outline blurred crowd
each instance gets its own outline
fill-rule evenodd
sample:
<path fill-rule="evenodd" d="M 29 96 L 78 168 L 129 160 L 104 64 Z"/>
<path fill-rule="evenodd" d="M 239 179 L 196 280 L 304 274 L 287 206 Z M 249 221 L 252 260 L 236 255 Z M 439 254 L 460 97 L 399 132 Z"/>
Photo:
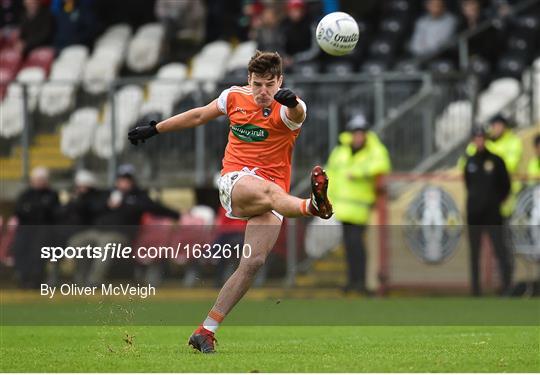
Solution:
<path fill-rule="evenodd" d="M 3 0 L 0 4 L 0 48 L 8 46 L 27 54 L 34 48 L 41 46 L 53 46 L 57 51 L 71 44 L 81 44 L 91 47 L 95 39 L 109 26 L 119 23 L 126 23 L 135 28 L 150 22 L 162 22 L 166 31 L 165 59 L 188 59 L 204 44 L 217 39 L 244 41 L 255 40 L 259 49 L 279 51 L 285 59 L 285 66 L 314 59 L 320 52 L 315 44 L 314 32 L 317 22 L 324 14 L 340 10 L 348 12 L 370 29 L 376 29 L 385 14 L 389 2 L 379 1 L 325 0 L 211 0 L 130 0 L 128 7 L 123 0 Z M 518 0 L 426 0 L 421 7 L 421 2 L 410 3 L 416 20 L 411 37 L 404 52 L 410 56 L 425 56 L 435 53 L 461 31 L 474 29 L 485 20 L 492 17 L 503 19 L 512 14 L 512 5 Z M 492 60 L 497 53 L 497 37 L 490 33 L 489 38 L 484 34 L 472 40 L 471 52 Z"/>

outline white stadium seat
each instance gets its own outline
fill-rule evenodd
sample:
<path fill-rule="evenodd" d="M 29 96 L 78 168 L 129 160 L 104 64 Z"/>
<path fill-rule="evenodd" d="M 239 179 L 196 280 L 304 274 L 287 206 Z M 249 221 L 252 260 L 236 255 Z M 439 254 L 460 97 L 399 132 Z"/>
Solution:
<path fill-rule="evenodd" d="M 0 127 L 0 136 L 4 138 L 10 138 L 20 134 L 24 128 L 23 103 L 22 98 L 14 95 L 8 96 L 0 103 L 1 122 Z"/>
<path fill-rule="evenodd" d="M 73 46 L 68 46 L 63 49 L 57 59 L 63 61 L 68 61 L 74 63 L 80 62 L 84 62 L 88 59 L 89 51 L 87 47 L 82 45 L 71 45 Z"/>
<path fill-rule="evenodd" d="M 71 115 L 68 124 L 61 129 L 61 149 L 63 154 L 71 158 L 77 158 L 82 156 L 88 152 L 92 145 L 95 131 L 98 121 L 98 110 L 94 108 L 86 107 L 77 110 Z"/>
<path fill-rule="evenodd" d="M 115 95 L 115 125 L 119 132 L 123 134 L 131 127 L 132 127 L 138 118 L 140 108 L 142 104 L 144 95 L 142 89 L 136 85 L 127 85 L 119 90 Z M 105 113 L 104 117 L 106 122 L 111 122 L 111 109 L 108 102 L 105 107 Z"/>
<path fill-rule="evenodd" d="M 245 68 L 249 62 L 250 58 L 255 54 L 257 43 L 254 41 L 248 41 L 240 44 L 235 48 L 227 64 L 227 71 L 230 71 L 241 68 Z"/>
<path fill-rule="evenodd" d="M 447 150 L 452 148 L 469 137 L 471 129 L 472 109 L 471 103 L 462 99 L 461 101 L 452 102 L 445 110 L 441 116 L 436 120 L 435 127 L 435 142 L 438 150 Z"/>
<path fill-rule="evenodd" d="M 117 76 L 120 69 L 123 63 L 131 35 L 131 29 L 128 25 L 118 24 L 110 27 L 97 41 L 92 55 L 86 65 L 83 76 L 83 86 L 86 91 L 91 94 L 101 94 L 106 92 L 111 84 Z"/>
<path fill-rule="evenodd" d="M 40 111 L 45 114 L 51 116 L 62 114 L 69 110 L 73 105 L 76 91 L 80 83 L 88 58 L 88 49 L 84 46 L 77 45 L 67 47 L 63 50 L 60 55 L 54 62 L 51 70 L 49 82 L 45 83 L 41 91 L 39 103 Z"/>
<path fill-rule="evenodd" d="M 92 148 L 95 155 L 106 160 L 112 156 L 112 146 L 111 129 L 111 125 L 107 123 L 97 126 L 94 136 L 93 146 Z M 116 152 L 120 152 L 124 149 L 126 142 L 126 138 L 125 134 L 120 134 L 116 130 L 116 137 L 115 148 Z"/>
<path fill-rule="evenodd" d="M 162 25 L 158 23 L 154 23 L 141 26 L 129 44 L 127 55 L 127 65 L 133 72 L 145 72 L 151 70 L 157 66 L 160 55 L 162 43 L 164 35 L 164 29 Z"/>
<path fill-rule="evenodd" d="M 208 44 L 193 58 L 192 64 L 192 78 L 204 82 L 203 89 L 207 92 L 212 91 L 215 87 L 216 82 L 224 77 L 227 67 L 227 63 L 231 53 L 231 47 L 229 43 L 222 41 L 216 41 Z"/>
<path fill-rule="evenodd" d="M 520 94 L 521 90 L 519 81 L 513 78 L 501 78 L 491 83 L 487 90 L 480 94 L 478 102 L 478 111 L 476 119 L 478 122 L 483 123 L 487 121 L 502 110 L 513 101 L 517 99 Z"/>

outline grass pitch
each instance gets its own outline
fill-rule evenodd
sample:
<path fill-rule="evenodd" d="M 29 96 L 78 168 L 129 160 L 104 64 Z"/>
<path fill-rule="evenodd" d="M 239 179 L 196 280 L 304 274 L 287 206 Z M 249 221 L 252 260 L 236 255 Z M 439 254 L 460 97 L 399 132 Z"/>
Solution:
<path fill-rule="evenodd" d="M 3 319 L 0 334 L 0 371 L 5 372 L 458 372 L 540 372 L 540 328 L 538 323 L 539 300 L 517 301 L 453 299 L 377 300 L 337 300 L 306 300 L 286 301 L 274 306 L 279 307 L 281 316 L 303 314 L 308 311 L 321 322 L 327 321 L 328 325 L 235 325 L 243 319 L 264 311 L 269 301 L 243 301 L 231 316 L 231 324 L 224 324 L 217 334 L 219 342 L 216 355 L 203 355 L 186 346 L 187 339 L 195 327 L 186 325 L 93 324 L 81 325 L 12 325 L 9 316 L 17 311 L 40 310 L 26 303 L 2 304 Z M 470 300 L 481 314 L 508 306 L 503 314 L 520 313 L 530 317 L 512 325 L 485 325 L 471 317 L 463 320 L 461 325 L 440 325 L 443 320 L 422 323 L 422 317 L 415 321 L 375 321 L 370 324 L 345 326 L 334 324 L 327 314 L 332 310 L 334 315 L 352 319 L 351 311 L 370 311 L 380 316 L 392 311 L 401 312 L 407 305 L 411 311 L 416 306 L 427 315 L 442 314 L 436 306 L 458 306 L 461 310 Z M 174 309 L 181 303 L 185 311 L 189 310 L 190 302 L 163 302 L 151 314 Z M 56 307 L 65 311 L 75 306 L 67 303 Z M 192 302 L 194 310 L 200 310 L 203 302 Z M 449 318 L 458 312 L 446 308 Z M 275 322 L 268 315 L 269 323 Z M 148 305 L 144 311 L 152 310 Z"/>

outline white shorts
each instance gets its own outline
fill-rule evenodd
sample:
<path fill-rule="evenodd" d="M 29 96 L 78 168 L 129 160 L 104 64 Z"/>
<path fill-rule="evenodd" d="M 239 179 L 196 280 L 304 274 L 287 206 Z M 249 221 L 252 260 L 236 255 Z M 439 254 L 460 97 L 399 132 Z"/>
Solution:
<path fill-rule="evenodd" d="M 222 207 L 226 210 L 226 216 L 233 219 L 246 220 L 250 217 L 237 217 L 232 214 L 232 191 L 234 186 L 242 177 L 246 176 L 250 176 L 255 177 L 259 179 L 264 180 L 265 179 L 255 173 L 258 168 L 250 169 L 245 167 L 240 171 L 235 171 L 227 173 L 219 178 L 218 181 L 219 196 Z M 272 209 L 272 213 L 282 221 L 283 221 L 283 216 Z"/>

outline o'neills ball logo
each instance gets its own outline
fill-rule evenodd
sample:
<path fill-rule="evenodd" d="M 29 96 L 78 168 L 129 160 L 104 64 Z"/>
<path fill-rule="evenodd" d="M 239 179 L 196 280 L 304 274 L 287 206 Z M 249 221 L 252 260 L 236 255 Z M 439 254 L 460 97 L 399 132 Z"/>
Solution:
<path fill-rule="evenodd" d="M 334 37 L 334 41 L 338 42 L 339 43 L 355 43 L 357 42 L 359 38 L 359 35 L 360 34 L 356 33 L 349 35 L 340 35 L 338 32 Z"/>
<path fill-rule="evenodd" d="M 246 142 L 257 142 L 264 141 L 268 136 L 268 131 L 252 124 L 246 124 L 244 125 L 235 125 L 231 127 L 232 133 L 239 139 Z"/>

